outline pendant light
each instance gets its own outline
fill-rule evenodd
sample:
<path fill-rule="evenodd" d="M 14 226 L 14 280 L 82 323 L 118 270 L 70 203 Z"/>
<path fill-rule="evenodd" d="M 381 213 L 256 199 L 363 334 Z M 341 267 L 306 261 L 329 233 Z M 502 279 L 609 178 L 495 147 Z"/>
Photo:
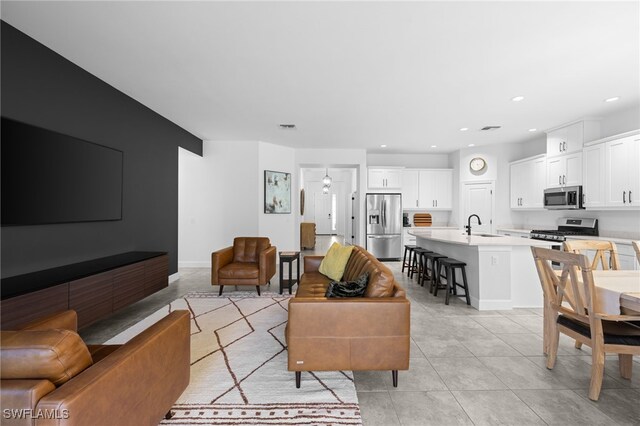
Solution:
<path fill-rule="evenodd" d="M 325 185 L 324 185 L 322 189 L 323 194 L 328 194 L 329 192 L 329 186 Z"/>
<path fill-rule="evenodd" d="M 331 186 L 332 180 L 332 179 L 328 174 L 328 169 L 327 167 L 325 176 L 322 180 L 323 184 L 327 187 L 327 189 Z"/>

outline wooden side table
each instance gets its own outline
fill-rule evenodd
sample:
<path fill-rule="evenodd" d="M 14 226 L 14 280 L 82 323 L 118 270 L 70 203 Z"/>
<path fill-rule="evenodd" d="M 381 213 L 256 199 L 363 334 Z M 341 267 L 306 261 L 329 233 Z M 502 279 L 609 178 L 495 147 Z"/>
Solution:
<path fill-rule="evenodd" d="M 280 294 L 283 294 L 284 285 L 288 286 L 289 294 L 293 293 L 291 291 L 293 284 L 299 283 L 300 277 L 300 251 L 290 251 L 286 252 L 282 251 L 284 252 L 279 252 L 280 261 L 279 262 L 279 268 Z M 292 279 L 292 265 L 294 261 L 297 261 L 297 276 L 296 280 Z M 284 263 L 288 263 L 288 278 L 285 283 L 284 275 Z"/>

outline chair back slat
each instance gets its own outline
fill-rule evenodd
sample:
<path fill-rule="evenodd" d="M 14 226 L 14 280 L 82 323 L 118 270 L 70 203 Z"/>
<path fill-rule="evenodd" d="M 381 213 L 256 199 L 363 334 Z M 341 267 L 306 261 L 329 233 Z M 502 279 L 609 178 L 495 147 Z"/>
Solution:
<path fill-rule="evenodd" d="M 553 310 L 586 323 L 590 323 L 590 317 L 594 311 L 593 306 L 595 306 L 591 263 L 585 255 L 568 252 L 564 252 L 537 247 L 532 247 L 532 252 L 545 297 Z M 560 263 L 561 270 L 553 269 L 552 262 Z"/>
<path fill-rule="evenodd" d="M 618 253 L 616 245 L 612 241 L 591 240 L 574 240 L 572 241 L 565 241 L 563 244 L 565 251 L 580 254 L 584 254 L 581 252 L 589 250 L 596 252 L 591 263 L 591 269 L 594 270 L 598 269 L 599 264 L 603 270 L 609 270 L 609 267 L 614 270 L 620 269 Z"/>
<path fill-rule="evenodd" d="M 637 257 L 638 262 L 640 262 L 640 241 L 632 241 L 632 243 L 634 250 L 636 254 L 636 259 Z"/>

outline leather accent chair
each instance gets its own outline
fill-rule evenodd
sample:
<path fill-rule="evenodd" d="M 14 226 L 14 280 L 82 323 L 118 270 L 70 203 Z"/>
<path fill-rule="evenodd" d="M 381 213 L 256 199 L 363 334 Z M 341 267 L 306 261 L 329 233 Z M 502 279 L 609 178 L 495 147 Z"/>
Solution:
<path fill-rule="evenodd" d="M 1 366 L 0 397 L 2 413 L 2 425 L 38 426 L 47 425 L 71 426 L 92 425 L 157 425 L 162 419 L 171 417 L 171 408 L 186 388 L 190 379 L 190 316 L 187 310 L 174 311 L 123 345 L 86 345 L 77 333 L 77 316 L 75 311 L 69 310 L 43 318 L 29 324 L 19 331 L 1 331 L 0 362 Z"/>
<path fill-rule="evenodd" d="M 250 285 L 255 286 L 260 296 L 260 285 L 269 284 L 276 271 L 276 247 L 271 245 L 269 239 L 265 237 L 236 237 L 232 246 L 213 252 L 211 256 L 212 261 L 211 284 L 220 286 L 219 295 L 222 295 L 224 285 Z"/>
<path fill-rule="evenodd" d="M 323 256 L 304 256 L 304 269 L 295 298 L 289 300 L 288 319 L 285 334 L 288 346 L 288 371 L 295 371 L 296 387 L 300 387 L 302 371 L 377 370 L 391 370 L 393 386 L 398 387 L 398 370 L 407 370 L 409 366 L 410 334 L 410 302 L 406 297 L 406 291 L 395 281 L 392 271 L 361 247 L 355 245 L 341 279 L 352 282 L 365 272 L 369 274 L 369 280 L 364 297 L 337 298 L 325 298 L 330 279 L 318 271 Z"/>

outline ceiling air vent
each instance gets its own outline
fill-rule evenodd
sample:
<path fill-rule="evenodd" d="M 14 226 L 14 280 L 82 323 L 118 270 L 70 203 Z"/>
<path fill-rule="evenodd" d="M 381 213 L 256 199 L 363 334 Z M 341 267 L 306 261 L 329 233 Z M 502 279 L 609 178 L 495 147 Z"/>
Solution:
<path fill-rule="evenodd" d="M 501 126 L 486 126 L 480 129 L 482 131 L 492 131 L 497 130 L 501 128 Z"/>
<path fill-rule="evenodd" d="M 285 129 L 292 130 L 296 128 L 296 125 L 294 124 L 281 124 L 278 126 L 282 129 Z"/>

